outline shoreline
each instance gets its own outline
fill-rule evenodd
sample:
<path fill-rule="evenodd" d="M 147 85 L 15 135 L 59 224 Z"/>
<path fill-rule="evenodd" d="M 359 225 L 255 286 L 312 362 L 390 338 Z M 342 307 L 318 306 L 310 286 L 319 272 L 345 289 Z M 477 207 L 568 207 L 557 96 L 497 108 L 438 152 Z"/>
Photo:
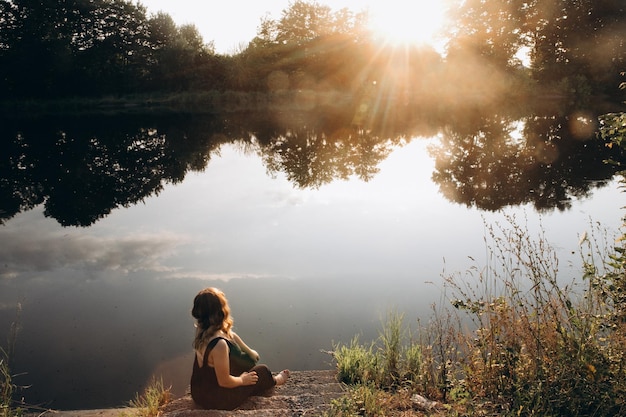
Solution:
<path fill-rule="evenodd" d="M 122 407 L 120 408 L 99 409 L 85 410 L 48 410 L 37 412 L 28 412 L 24 414 L 24 417 L 47 417 L 45 416 L 56 417 L 118 417 L 123 413 L 127 413 L 131 416 L 134 409 L 126 407 Z"/>
<path fill-rule="evenodd" d="M 344 386 L 336 380 L 337 371 L 331 370 L 292 371 L 289 380 L 286 384 L 274 388 L 270 396 L 252 397 L 236 410 L 232 411 L 212 410 L 203 410 L 196 407 L 189 394 L 174 399 L 162 407 L 159 417 L 209 417 L 242 416 L 273 417 L 308 415 L 318 415 L 329 407 L 332 400 L 337 398 L 344 393 Z M 86 410 L 45 410 L 37 412 L 28 412 L 23 414 L 24 417 L 120 417 L 123 416 L 134 417 L 133 408 L 127 407 Z"/>

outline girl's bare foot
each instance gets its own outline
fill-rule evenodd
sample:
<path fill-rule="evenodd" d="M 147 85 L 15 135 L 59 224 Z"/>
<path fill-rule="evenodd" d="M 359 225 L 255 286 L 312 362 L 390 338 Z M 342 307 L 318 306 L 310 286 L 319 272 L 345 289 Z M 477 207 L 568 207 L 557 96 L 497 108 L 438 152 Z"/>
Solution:
<path fill-rule="evenodd" d="M 276 380 L 276 385 L 282 385 L 286 382 L 290 375 L 290 371 L 286 369 L 282 371 L 275 376 L 274 377 L 275 382 Z"/>

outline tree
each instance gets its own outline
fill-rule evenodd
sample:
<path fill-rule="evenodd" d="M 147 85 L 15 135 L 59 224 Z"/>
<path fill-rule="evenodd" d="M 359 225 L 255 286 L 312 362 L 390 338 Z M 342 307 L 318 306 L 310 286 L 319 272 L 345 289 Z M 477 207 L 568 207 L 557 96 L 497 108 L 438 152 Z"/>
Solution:
<path fill-rule="evenodd" d="M 152 47 L 151 59 L 149 66 L 151 81 L 151 88 L 170 90 L 189 89 L 194 79 L 200 78 L 198 67 L 205 66 L 204 70 L 207 70 L 206 65 L 210 56 L 214 55 L 213 44 L 205 44 L 196 26 L 192 24 L 188 24 L 178 27 L 170 16 L 161 12 L 149 19 L 150 43 Z"/>
<path fill-rule="evenodd" d="M 619 83 L 619 75 L 626 67 L 626 44 L 624 40 L 626 33 L 626 8 L 620 0 L 577 0 L 573 1 L 557 0 L 536 0 L 533 12 L 527 16 L 526 30 L 531 40 L 534 74 L 537 79 L 544 82 L 553 82 L 557 80 L 568 80 L 570 85 L 576 87 L 575 78 L 584 81 L 593 89 L 600 92 L 613 91 Z"/>
<path fill-rule="evenodd" d="M 2 13 L 0 17 L 1 49 L 1 64 L 2 78 L 5 84 L 5 93 L 15 93 L 19 91 L 29 95 L 46 93 L 53 87 L 52 79 L 60 73 L 66 65 L 70 54 L 66 40 L 68 34 L 58 24 L 65 14 L 65 8 L 59 8 L 55 1 L 47 0 L 43 1 L 23 0 L 2 0 L 0 8 Z"/>
<path fill-rule="evenodd" d="M 329 88 L 338 82 L 345 86 L 344 78 L 354 76 L 354 67 L 365 62 L 359 49 L 366 39 L 365 30 L 366 14 L 353 12 L 345 8 L 337 11 L 316 2 L 297 0 L 283 11 L 280 20 L 274 20 L 267 16 L 262 18 L 256 36 L 244 51 L 235 58 L 232 78 L 235 88 L 260 90 L 271 89 L 310 89 Z M 353 74 L 347 75 L 345 69 L 350 66 Z M 269 79 L 275 80 L 280 79 L 285 82 L 274 83 Z"/>
<path fill-rule="evenodd" d="M 363 13 L 355 13 L 346 8 L 334 11 L 328 6 L 312 1 L 297 0 L 289 4 L 288 8 L 282 11 L 281 19 L 276 21 L 266 16 L 262 19 L 256 36 L 251 43 L 252 46 L 261 47 L 271 45 L 292 45 L 303 46 L 319 37 L 341 34 L 352 35 L 356 40 L 361 37 L 364 31 L 367 15 Z"/>
<path fill-rule="evenodd" d="M 92 45 L 86 49 L 79 48 L 76 52 L 80 65 L 84 70 L 88 82 L 97 83 L 99 87 L 99 93 L 108 92 L 120 93 L 138 91 L 145 78 L 146 72 L 145 63 L 149 58 L 151 51 L 149 32 L 145 6 L 135 5 L 125 0 L 100 0 L 90 16 L 93 24 L 88 36 Z"/>
<path fill-rule="evenodd" d="M 509 71 L 516 69 L 521 62 L 515 57 L 522 47 L 530 51 L 532 76 L 545 87 L 558 87 L 558 93 L 579 95 L 612 91 L 619 82 L 619 73 L 626 68 L 626 8 L 621 0 L 469 0 L 458 2 L 453 15 L 456 19 L 447 55 L 452 59 L 459 54 L 473 53 L 491 66 Z"/>
<path fill-rule="evenodd" d="M 24 96 L 33 97 L 66 95 L 84 92 L 127 91 L 137 88 L 143 74 L 143 66 L 150 49 L 147 36 L 146 13 L 145 7 L 121 0 L 0 0 L 0 46 L 2 79 L 6 87 L 5 94 L 12 96 Z"/>
<path fill-rule="evenodd" d="M 460 53 L 465 55 L 472 54 L 480 57 L 500 69 L 513 68 L 520 64 L 515 55 L 520 48 L 526 45 L 525 35 L 523 31 L 524 17 L 529 11 L 531 6 L 528 1 L 512 0 L 469 0 L 458 2 L 457 6 L 451 8 L 454 24 L 448 49 L 448 55 L 453 56 Z"/>
<path fill-rule="evenodd" d="M 193 25 L 177 26 L 169 15 L 160 12 L 148 19 L 145 6 L 125 0 L 0 0 L 0 86 L 4 87 L 0 93 L 7 97 L 55 97 L 81 95 L 125 94 L 144 91 L 148 88 L 176 90 L 191 88 L 197 78 L 208 79 L 197 69 L 214 70 L 211 66 L 214 51 L 212 44 L 205 44 L 197 28 Z"/>

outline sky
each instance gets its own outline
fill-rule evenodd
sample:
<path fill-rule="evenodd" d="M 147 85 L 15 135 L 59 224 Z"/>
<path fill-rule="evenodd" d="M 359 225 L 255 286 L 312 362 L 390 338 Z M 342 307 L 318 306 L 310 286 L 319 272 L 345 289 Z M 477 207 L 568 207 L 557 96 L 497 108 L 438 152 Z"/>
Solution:
<path fill-rule="evenodd" d="M 283 10 L 288 9 L 291 0 L 233 0 L 225 2 L 201 2 L 197 0 L 142 0 L 141 4 L 147 7 L 149 14 L 162 11 L 170 15 L 178 25 L 191 23 L 197 27 L 206 42 L 213 41 L 217 53 L 234 53 L 254 38 L 261 19 L 266 16 L 278 20 Z M 322 5 L 328 5 L 334 11 L 345 7 L 355 12 L 368 9 L 372 17 L 375 27 L 396 39 L 401 38 L 428 38 L 441 21 L 442 11 L 441 0 L 413 2 L 408 2 L 401 0 L 328 0 L 317 2 Z"/>

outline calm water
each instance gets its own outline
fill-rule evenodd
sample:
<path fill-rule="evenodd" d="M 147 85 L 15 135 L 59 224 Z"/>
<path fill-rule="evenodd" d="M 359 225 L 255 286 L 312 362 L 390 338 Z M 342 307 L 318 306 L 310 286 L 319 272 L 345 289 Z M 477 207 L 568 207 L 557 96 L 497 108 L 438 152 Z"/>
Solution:
<path fill-rule="evenodd" d="M 185 390 L 191 370 L 193 325 L 189 312 L 194 295 L 207 285 L 223 288 L 230 300 L 237 330 L 272 369 L 321 369 L 333 366 L 329 356 L 321 352 L 360 333 L 362 341 L 376 338 L 385 314 L 393 308 L 403 312 L 407 323 L 428 319 L 432 303 L 441 303 L 442 275 L 472 267 L 469 257 L 485 264 L 485 227 L 513 214 L 535 234 L 541 221 L 547 237 L 561 255 L 561 271 L 565 280 L 578 275 L 577 255 L 579 237 L 594 221 L 617 231 L 625 200 L 611 171 L 591 162 L 571 148 L 596 146 L 580 140 L 563 147 L 551 138 L 537 154 L 549 159 L 525 165 L 489 152 L 473 159 L 465 144 L 436 157 L 429 149 L 447 144 L 455 134 L 428 135 L 447 130 L 434 126 L 406 130 L 421 137 L 389 141 L 375 134 L 337 141 L 337 135 L 319 134 L 333 123 L 299 131 L 292 125 L 280 129 L 260 118 L 227 125 L 206 120 L 185 132 L 186 118 L 167 124 L 134 118 L 116 123 L 83 117 L 81 123 L 53 118 L 27 125 L 18 120 L 2 134 L 13 139 L 4 159 L 4 225 L 0 226 L 0 327 L 7 336 L 18 302 L 21 306 L 13 367 L 19 384 L 32 386 L 22 393 L 26 401 L 60 409 L 122 406 L 156 374 L 172 385 L 176 394 Z M 519 124 L 506 124 L 509 149 L 521 142 Z M 495 180 L 476 175 L 488 171 L 500 173 Z M 515 161 L 524 159 L 518 151 Z"/>

